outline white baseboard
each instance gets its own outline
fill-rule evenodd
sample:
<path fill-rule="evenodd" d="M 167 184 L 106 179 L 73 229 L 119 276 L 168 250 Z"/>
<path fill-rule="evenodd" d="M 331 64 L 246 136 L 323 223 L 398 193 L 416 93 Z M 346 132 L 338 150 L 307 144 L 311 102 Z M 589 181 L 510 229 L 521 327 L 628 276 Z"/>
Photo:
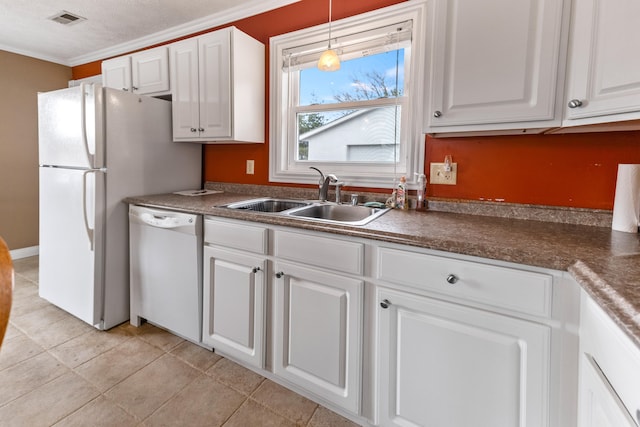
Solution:
<path fill-rule="evenodd" d="M 33 247 L 19 248 L 21 249 L 10 250 L 10 255 L 12 259 L 19 259 L 39 255 L 39 246 L 31 246 Z"/>

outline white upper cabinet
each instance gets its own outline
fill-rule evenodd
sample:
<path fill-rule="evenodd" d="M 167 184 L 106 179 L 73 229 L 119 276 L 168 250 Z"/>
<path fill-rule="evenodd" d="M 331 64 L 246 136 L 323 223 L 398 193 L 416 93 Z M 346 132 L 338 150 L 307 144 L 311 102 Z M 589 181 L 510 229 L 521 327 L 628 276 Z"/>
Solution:
<path fill-rule="evenodd" d="M 637 21 L 640 14 L 640 2 L 633 0 L 574 0 L 572 12 L 572 27 L 570 36 L 568 70 L 564 126 L 612 122 L 627 120 L 640 119 L 640 55 L 640 26 Z"/>
<path fill-rule="evenodd" d="M 139 94 L 164 93 L 168 92 L 170 88 L 168 57 L 168 47 L 159 47 L 136 53 L 131 56 L 132 88 L 134 92 Z"/>
<path fill-rule="evenodd" d="M 129 55 L 108 60 L 102 62 L 101 66 L 102 72 L 103 86 L 130 92 L 131 88 L 131 59 Z"/>
<path fill-rule="evenodd" d="M 162 95 L 169 94 L 169 80 L 168 47 L 159 47 L 120 57 L 104 61 L 102 63 L 103 86 L 132 92 L 137 94 L 156 95 Z"/>
<path fill-rule="evenodd" d="M 432 31 L 430 41 L 429 76 L 425 101 L 425 124 L 427 133 L 501 131 L 522 132 L 522 129 L 543 129 L 561 125 L 561 110 L 556 108 L 556 102 L 561 100 L 562 78 L 564 71 L 564 54 L 566 43 L 566 26 L 563 31 L 563 16 L 564 2 L 560 0 L 529 0 L 525 1 L 501 0 L 435 0 L 432 4 Z"/>
<path fill-rule="evenodd" d="M 170 46 L 170 70 L 173 106 L 173 121 L 174 141 L 188 141 L 212 143 L 244 142 L 263 143 L 265 134 L 264 117 L 264 86 L 265 80 L 264 45 L 233 27 L 175 43 Z"/>

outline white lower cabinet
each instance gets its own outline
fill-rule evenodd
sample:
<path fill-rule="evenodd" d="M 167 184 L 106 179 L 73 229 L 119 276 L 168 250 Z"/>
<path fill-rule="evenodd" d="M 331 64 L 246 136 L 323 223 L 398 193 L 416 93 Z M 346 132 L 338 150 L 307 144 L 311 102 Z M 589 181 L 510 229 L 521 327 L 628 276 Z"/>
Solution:
<path fill-rule="evenodd" d="M 274 328 L 273 333 L 274 355 L 273 369 L 276 375 L 303 388 L 353 414 L 359 414 L 361 393 L 363 306 L 364 280 L 362 276 L 364 260 L 364 243 L 319 234 L 284 230 L 275 230 L 274 235 Z"/>
<path fill-rule="evenodd" d="M 203 279 L 203 342 L 218 351 L 252 367 L 261 369 L 265 367 L 266 356 L 267 260 L 266 256 L 267 232 L 266 227 L 207 217 L 204 222 Z"/>
<path fill-rule="evenodd" d="M 535 427 L 548 425 L 548 397 L 550 327 L 494 313 L 384 288 L 379 288 L 377 293 L 378 309 L 378 356 L 379 424 L 386 426 L 480 426 L 503 427 L 526 426 Z"/>
<path fill-rule="evenodd" d="M 266 258 L 255 255 L 247 255 L 228 250 L 204 246 L 203 302 L 203 342 L 223 353 L 228 354 L 257 368 L 263 368 L 265 357 L 265 342 Z"/>
<path fill-rule="evenodd" d="M 579 414 L 581 427 L 637 427 L 624 405 L 591 355 L 584 354 L 581 361 L 580 388 L 580 410 Z"/>
<path fill-rule="evenodd" d="M 274 373 L 279 376 L 355 414 L 359 413 L 360 396 L 362 303 L 363 281 L 289 263 L 277 262 L 274 268 L 276 273 L 274 306 L 275 324 L 273 340 L 274 344 Z"/>
<path fill-rule="evenodd" d="M 640 425 L 640 350 L 599 306 L 583 291 L 581 299 L 579 404 L 578 417 L 578 427 L 636 427 Z"/>
<path fill-rule="evenodd" d="M 563 285 L 566 278 L 558 272 L 468 257 L 332 234 L 221 218 L 205 217 L 203 341 L 233 360 L 363 425 L 408 426 L 570 427 L 576 424 L 577 343 L 578 293 Z"/>

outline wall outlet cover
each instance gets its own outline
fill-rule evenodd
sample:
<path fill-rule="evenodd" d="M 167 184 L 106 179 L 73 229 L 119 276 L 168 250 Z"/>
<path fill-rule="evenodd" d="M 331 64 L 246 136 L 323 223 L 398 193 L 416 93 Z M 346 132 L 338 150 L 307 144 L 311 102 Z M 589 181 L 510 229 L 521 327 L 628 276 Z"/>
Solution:
<path fill-rule="evenodd" d="M 430 163 L 430 177 L 429 184 L 456 185 L 457 181 L 457 163 L 451 163 L 451 170 L 446 172 L 445 167 L 445 163 Z"/>
<path fill-rule="evenodd" d="M 246 174 L 254 175 L 254 160 L 247 160 L 246 163 Z"/>

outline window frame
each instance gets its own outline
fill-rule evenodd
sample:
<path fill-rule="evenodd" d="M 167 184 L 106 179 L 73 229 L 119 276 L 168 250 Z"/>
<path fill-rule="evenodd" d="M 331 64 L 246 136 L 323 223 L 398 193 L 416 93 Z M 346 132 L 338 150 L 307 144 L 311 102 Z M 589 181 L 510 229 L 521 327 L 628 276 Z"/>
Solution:
<path fill-rule="evenodd" d="M 426 53 L 426 23 L 427 5 L 425 0 L 410 0 L 399 4 L 336 21 L 331 24 L 332 40 L 377 28 L 412 20 L 412 37 L 410 55 L 410 69 L 405 71 L 405 93 L 398 98 L 397 105 L 401 107 L 401 130 L 398 166 L 388 163 L 329 162 L 289 160 L 296 148 L 286 140 L 288 134 L 298 125 L 296 120 L 289 120 L 289 114 L 296 114 L 289 109 L 289 99 L 284 99 L 288 83 L 287 72 L 283 71 L 284 50 L 317 43 L 327 44 L 329 25 L 324 24 L 270 38 L 270 109 L 269 178 L 270 182 L 307 183 L 318 183 L 318 174 L 310 166 L 316 167 L 327 173 L 334 173 L 349 186 L 381 188 L 390 188 L 397 179 L 404 174 L 409 184 L 415 183 L 415 173 L 424 173 L 424 135 L 422 131 Z M 372 104 L 396 105 L 396 101 L 376 100 Z M 337 104 L 321 105 L 311 107 L 311 109 L 335 108 Z M 349 103 L 341 103 L 339 107 L 348 107 Z"/>

